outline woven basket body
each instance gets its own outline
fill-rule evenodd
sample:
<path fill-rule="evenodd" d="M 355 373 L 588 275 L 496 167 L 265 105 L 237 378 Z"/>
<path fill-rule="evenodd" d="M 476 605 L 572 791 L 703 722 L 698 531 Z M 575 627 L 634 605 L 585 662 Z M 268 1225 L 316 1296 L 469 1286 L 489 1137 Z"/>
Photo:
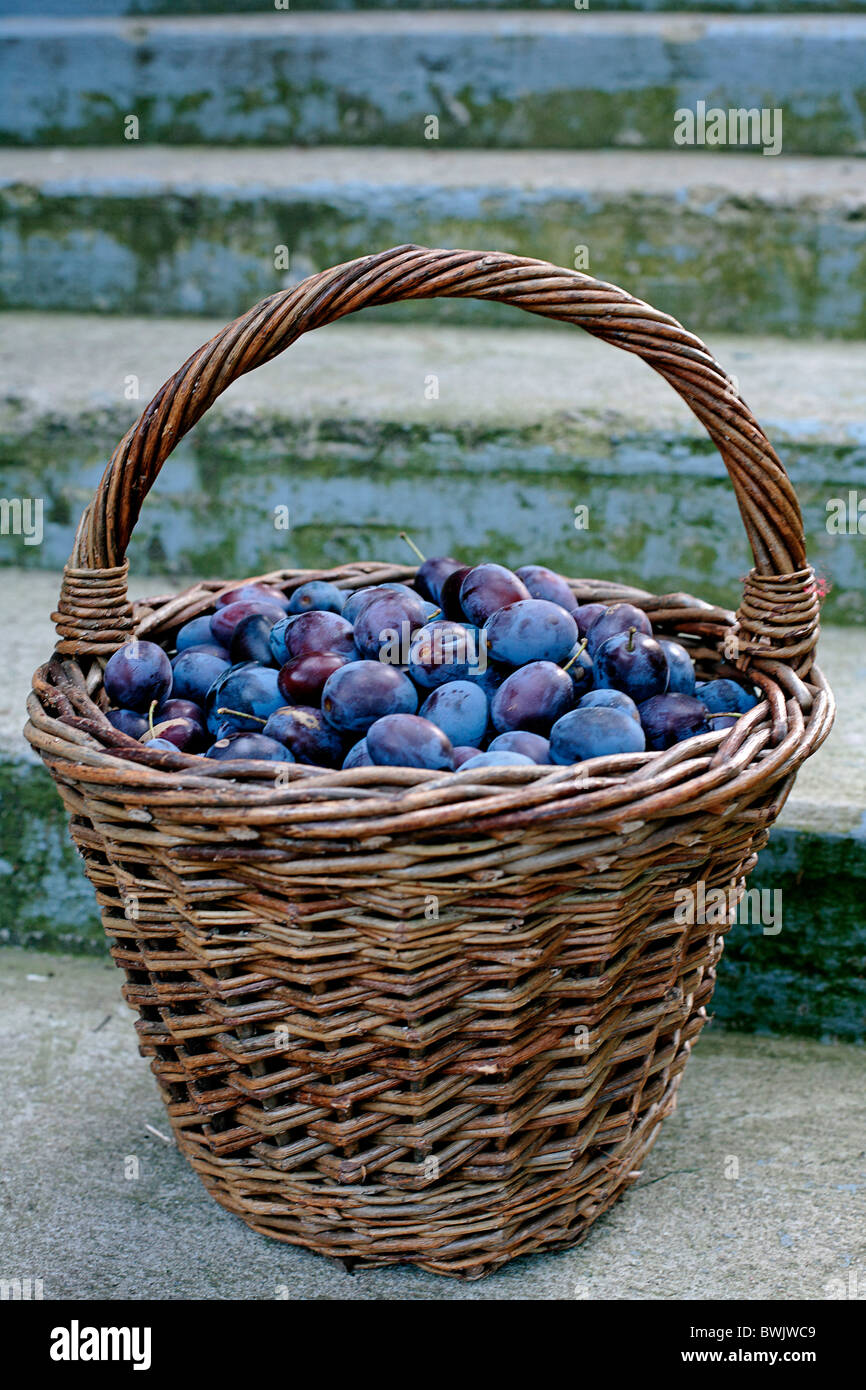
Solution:
<path fill-rule="evenodd" d="M 813 660 L 819 611 L 795 495 L 771 446 L 707 349 L 673 320 L 612 286 L 542 263 L 504 255 L 401 248 L 325 272 L 259 305 L 204 346 L 159 392 L 117 450 L 80 526 L 56 616 L 59 639 L 54 658 L 35 675 L 26 734 L 53 774 L 98 900 L 145 1054 L 151 1058 L 178 1144 L 215 1198 L 261 1233 L 371 1266 L 407 1261 L 444 1274 L 476 1277 L 527 1251 L 573 1246 L 635 1177 L 673 1101 L 691 1045 L 705 1021 L 722 940 L 744 882 L 801 765 L 830 730 L 833 698 Z M 687 641 L 702 676 L 746 671 L 766 698 L 730 731 L 702 736 L 667 751 L 597 759 L 577 767 L 495 768 L 451 774 L 376 767 L 337 772 L 291 765 L 216 762 L 148 750 L 111 728 L 101 678 L 106 659 L 134 633 L 167 641 L 188 618 L 210 610 L 224 584 L 213 582 L 134 606 L 127 602 L 125 551 L 142 502 L 171 449 L 233 379 L 280 352 L 305 331 L 369 304 L 447 294 L 495 299 L 576 324 L 643 357 L 678 389 L 717 443 L 732 478 L 755 560 L 737 616 L 682 594 L 658 597 L 612 584 L 572 580 L 579 599 L 628 599 L 646 610 L 656 630 Z M 412 569 L 365 562 L 326 573 L 344 588 L 412 576 Z M 289 592 L 314 572 L 286 571 L 268 577 Z"/>

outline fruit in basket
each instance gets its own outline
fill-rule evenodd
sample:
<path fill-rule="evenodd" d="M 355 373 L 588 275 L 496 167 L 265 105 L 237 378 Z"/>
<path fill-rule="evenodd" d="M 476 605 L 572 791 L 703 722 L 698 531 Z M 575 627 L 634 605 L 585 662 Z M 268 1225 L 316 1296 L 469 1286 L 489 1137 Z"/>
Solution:
<path fill-rule="evenodd" d="M 215 612 L 211 621 L 213 640 L 225 647 L 230 648 L 235 630 L 244 619 L 253 614 L 264 614 L 270 616 L 273 622 L 282 619 L 284 615 L 283 610 L 271 600 L 255 599 L 248 599 L 231 603 Z"/>
<path fill-rule="evenodd" d="M 418 706 L 417 692 L 409 677 L 397 668 L 378 661 L 361 660 L 347 664 L 328 677 L 322 692 L 322 710 L 328 723 L 341 732 L 358 731 L 365 734 L 376 720 L 390 714 L 402 713 L 415 714 Z"/>
<path fill-rule="evenodd" d="M 260 732 L 267 719 L 285 703 L 278 686 L 278 672 L 274 669 L 251 662 L 228 668 L 218 676 L 207 695 L 207 725 L 212 734 L 216 735 L 218 728 L 227 715 L 239 731 Z"/>
<path fill-rule="evenodd" d="M 358 654 L 355 646 L 353 625 L 342 616 L 329 612 L 312 611 L 289 617 L 283 630 L 283 640 L 286 653 L 285 661 L 304 655 L 329 651 L 342 655 L 354 657 Z M 277 623 L 271 634 L 281 627 L 283 623 Z"/>
<path fill-rule="evenodd" d="M 347 663 L 350 657 L 327 651 L 307 654 L 293 658 L 281 667 L 278 676 L 278 686 L 286 700 L 302 704 L 318 704 L 324 684 L 331 674 Z"/>
<path fill-rule="evenodd" d="M 490 714 L 487 696 L 479 684 L 466 680 L 456 680 L 439 686 L 429 695 L 420 708 L 419 714 L 439 727 L 454 745 L 478 745 L 488 729 Z"/>
<path fill-rule="evenodd" d="M 547 600 L 531 598 L 510 603 L 494 612 L 484 624 L 488 650 L 493 659 L 515 667 L 537 660 L 561 662 L 574 652 L 578 637 L 577 626 L 572 616 L 558 604 Z"/>
<path fill-rule="evenodd" d="M 247 583 L 225 591 L 216 598 L 215 607 L 218 611 L 236 602 L 258 602 L 262 601 L 288 612 L 289 602 L 281 590 L 273 586 L 254 583 Z"/>
<path fill-rule="evenodd" d="M 341 614 L 346 594 L 329 581 L 315 580 L 302 584 L 293 592 L 288 601 L 288 612 L 294 614 L 310 611 L 328 611 Z"/>
<path fill-rule="evenodd" d="M 592 690 L 583 695 L 578 703 L 578 708 L 604 707 L 617 708 L 625 711 L 639 724 L 640 716 L 637 704 L 629 695 L 622 691 L 610 688 Z"/>
<path fill-rule="evenodd" d="M 452 750 L 452 769 L 456 771 L 465 763 L 470 759 L 478 755 L 482 751 L 480 748 L 464 745 L 457 745 Z"/>
<path fill-rule="evenodd" d="M 550 661 L 534 661 L 516 670 L 505 679 L 496 691 L 491 702 L 491 714 L 493 723 L 498 733 L 520 729 L 547 735 L 551 727 L 573 704 L 573 686 L 570 674 Z"/>
<path fill-rule="evenodd" d="M 678 692 L 656 695 L 640 705 L 639 710 L 642 727 L 646 736 L 647 747 L 654 750 L 663 750 L 683 740 L 709 731 L 707 706 L 700 699 Z"/>
<path fill-rule="evenodd" d="M 407 713 L 397 713 L 380 718 L 371 725 L 366 736 L 367 751 L 373 763 L 379 765 L 421 768 L 436 770 L 452 770 L 452 745 L 445 733 L 427 718 Z"/>
<path fill-rule="evenodd" d="M 628 603 L 618 603 L 607 608 L 593 621 L 586 631 L 587 649 L 593 658 L 602 645 L 611 638 L 632 628 L 646 636 L 653 636 L 650 622 L 643 611 Z"/>
<path fill-rule="evenodd" d="M 120 706 L 107 712 L 113 726 L 155 749 L 206 752 L 213 758 L 257 757 L 330 769 L 388 765 L 447 770 L 473 767 L 568 764 L 599 756 L 665 748 L 698 734 L 731 727 L 758 699 L 745 685 L 727 677 L 696 683 L 693 659 L 681 641 L 655 636 L 645 612 L 629 602 L 578 604 L 566 579 L 544 566 L 528 565 L 515 572 L 492 562 L 468 567 L 449 557 L 422 558 L 414 586 L 389 582 L 346 593 L 327 581 L 313 579 L 296 587 L 290 599 L 271 586 L 253 583 L 225 590 L 215 602 L 215 613 L 191 619 L 178 630 L 173 660 L 156 643 L 129 643 L 106 666 L 106 694 Z"/>
<path fill-rule="evenodd" d="M 594 658 L 595 683 L 598 688 L 610 688 L 624 691 L 638 704 L 666 690 L 669 677 L 667 661 L 660 644 L 652 637 L 631 627 L 625 632 L 620 632 L 609 638 L 597 649 Z"/>
<path fill-rule="evenodd" d="M 209 692 L 220 675 L 232 668 L 230 659 L 204 651 L 187 648 L 176 657 L 172 663 L 173 677 L 171 691 L 172 697 L 186 699 L 200 706 L 204 706 Z"/>
<path fill-rule="evenodd" d="M 366 744 L 366 738 L 361 738 L 348 752 L 342 764 L 344 770 L 356 767 L 372 766 L 373 762 Z"/>
<path fill-rule="evenodd" d="M 497 611 L 507 605 L 531 597 L 528 588 L 514 573 L 499 564 L 485 563 L 471 569 L 465 576 L 460 584 L 459 599 L 463 613 L 469 621 L 480 626 Z"/>
<path fill-rule="evenodd" d="M 415 587 L 420 596 L 441 607 L 442 587 L 446 579 L 457 570 L 465 569 L 459 562 L 451 557 L 433 557 L 422 562 L 415 574 Z"/>
<path fill-rule="evenodd" d="M 437 619 L 426 623 L 413 634 L 409 650 L 408 673 L 417 684 L 430 689 L 450 681 L 468 679 L 472 671 L 477 671 L 482 658 L 486 656 L 481 632 L 476 628 L 450 620 Z"/>
<path fill-rule="evenodd" d="M 155 701 L 159 704 L 172 690 L 172 667 L 166 652 L 156 643 L 134 639 L 115 652 L 106 664 L 103 679 L 106 694 L 115 705 L 141 712 L 147 711 Z"/>
<path fill-rule="evenodd" d="M 325 766 L 334 766 L 343 757 L 343 742 L 336 730 L 327 723 L 319 708 L 296 706 L 278 708 L 268 719 L 262 731 L 266 737 L 272 738 L 290 750 L 295 760 L 300 763 Z"/>
<path fill-rule="evenodd" d="M 140 739 L 148 729 L 148 721 L 144 714 L 134 710 L 123 708 L 118 708 L 107 711 L 107 718 L 114 728 L 132 738 Z"/>
<path fill-rule="evenodd" d="M 186 717 L 174 717 L 154 724 L 152 736 L 149 729 L 142 737 L 142 742 L 153 742 L 155 738 L 161 742 L 167 741 L 180 751 L 193 753 L 203 750 L 208 742 L 203 724 L 199 720 Z"/>
<path fill-rule="evenodd" d="M 279 762 L 294 762 L 291 752 L 275 740 L 262 734 L 241 732 L 232 734 L 213 743 L 204 756 L 218 760 L 252 759 Z"/>
<path fill-rule="evenodd" d="M 553 725 L 550 736 L 550 758 L 554 764 L 571 764 L 597 757 L 627 752 L 640 752 L 647 746 L 643 730 L 627 711 L 613 707 L 595 706 L 575 709 L 566 714 Z"/>
<path fill-rule="evenodd" d="M 202 615 L 191 620 L 182 626 L 177 633 L 175 643 L 178 652 L 188 647 L 214 643 L 210 615 Z"/>
<path fill-rule="evenodd" d="M 470 572 L 471 567 L 465 566 L 459 566 L 456 570 L 452 571 L 442 583 L 440 589 L 440 605 L 443 617 L 457 621 L 464 621 L 466 617 L 460 599 L 460 593 L 463 581 Z"/>
<path fill-rule="evenodd" d="M 272 656 L 269 639 L 275 620 L 265 613 L 255 613 L 247 616 L 238 623 L 231 638 L 230 659 L 233 665 L 248 661 L 254 661 L 264 664 L 271 664 Z"/>
<path fill-rule="evenodd" d="M 696 685 L 695 693 L 711 713 L 720 714 L 724 713 L 739 714 L 746 713 L 757 704 L 757 698 L 737 682 L 728 678 L 719 678 L 706 682 L 701 682 Z"/>
<path fill-rule="evenodd" d="M 550 747 L 549 740 L 540 735 L 524 730 L 514 730 L 498 734 L 490 743 L 488 752 L 514 752 L 524 755 L 537 764 L 550 764 Z"/>
<path fill-rule="evenodd" d="M 378 659 L 383 650 L 389 650 L 404 635 L 408 638 L 426 622 L 426 609 L 423 600 L 416 594 L 408 595 L 393 593 L 377 597 L 373 596 L 362 606 L 355 619 L 353 633 L 355 646 L 359 654 L 366 659 Z"/>
<path fill-rule="evenodd" d="M 461 764 L 461 770 L 467 770 L 492 766 L 536 766 L 533 759 L 520 753 L 500 749 L 481 752 Z"/>
<path fill-rule="evenodd" d="M 555 572 L 544 566 L 538 565 L 528 565 L 515 570 L 516 575 L 526 586 L 532 598 L 550 601 L 560 606 L 573 615 L 578 606 L 576 598 L 566 580 Z"/>

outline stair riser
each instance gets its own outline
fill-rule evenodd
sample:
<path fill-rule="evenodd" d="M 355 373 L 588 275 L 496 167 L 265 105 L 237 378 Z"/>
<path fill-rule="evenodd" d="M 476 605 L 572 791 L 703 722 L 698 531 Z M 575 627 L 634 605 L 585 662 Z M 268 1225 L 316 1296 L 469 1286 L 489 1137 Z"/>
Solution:
<path fill-rule="evenodd" d="M 414 28 L 385 15 L 364 28 L 318 27 L 302 15 L 271 23 L 184 25 L 159 20 L 125 25 L 109 22 L 84 29 L 48 19 L 39 27 L 8 24 L 0 57 L 0 140 L 10 143 L 120 144 L 126 137 L 125 117 L 137 116 L 141 142 L 285 144 L 378 144 L 424 147 L 429 138 L 428 117 L 437 117 L 439 148 L 675 148 L 676 112 L 704 100 L 708 107 L 782 109 L 784 151 L 844 155 L 866 151 L 866 27 L 860 19 L 842 17 L 817 28 L 796 18 L 755 23 L 730 17 L 699 22 L 638 16 L 631 26 L 622 17 L 573 15 L 564 26 L 562 12 L 527 28 L 494 16 L 483 26 Z"/>
<path fill-rule="evenodd" d="M 775 202 L 708 189 L 681 190 L 676 196 L 485 187 L 381 186 L 362 188 L 321 184 L 288 196 L 253 189 L 237 194 L 190 189 L 188 194 L 71 177 L 48 189 L 25 184 L 0 190 L 0 217 L 6 229 L 0 249 L 0 306 L 7 308 L 235 316 L 260 298 L 309 273 L 404 240 L 434 246 L 485 246 L 571 265 L 577 244 L 589 249 L 580 267 L 632 290 L 699 330 L 801 336 L 866 337 L 866 222 L 861 209 L 810 201 L 805 189 L 799 202 Z M 533 319 L 494 306 L 463 301 L 417 302 L 375 311 L 378 317 L 527 326 Z M 275 268 L 277 247 L 289 248 L 292 269 Z"/>
<path fill-rule="evenodd" d="M 346 421 L 300 422 L 260 415 L 254 420 L 204 419 L 190 437 L 180 443 L 143 511 L 129 552 L 133 571 L 233 577 L 287 565 L 331 566 L 352 558 L 406 558 L 398 532 L 406 529 L 425 553 L 451 553 L 471 561 L 491 556 L 514 565 L 536 558 L 570 574 L 611 577 L 659 592 L 683 589 L 728 606 L 734 604 L 748 562 L 732 491 L 720 460 L 710 443 L 663 433 L 612 437 L 604 421 L 580 426 L 558 419 L 536 428 L 501 430 Z M 68 558 L 78 517 L 92 494 L 110 451 L 131 422 L 119 414 L 61 426 L 56 420 L 26 434 L 1 436 L 0 497 L 42 497 L 42 544 L 28 545 L 20 535 L 0 535 L 0 563 L 59 569 Z M 833 584 L 824 610 L 827 621 L 866 622 L 862 536 L 828 534 L 826 500 L 846 497 L 866 465 L 863 447 L 789 444 L 780 447 L 803 505 L 810 560 Z M 275 529 L 275 509 L 288 507 L 291 530 Z M 575 529 L 575 505 L 589 507 L 588 528 Z"/>

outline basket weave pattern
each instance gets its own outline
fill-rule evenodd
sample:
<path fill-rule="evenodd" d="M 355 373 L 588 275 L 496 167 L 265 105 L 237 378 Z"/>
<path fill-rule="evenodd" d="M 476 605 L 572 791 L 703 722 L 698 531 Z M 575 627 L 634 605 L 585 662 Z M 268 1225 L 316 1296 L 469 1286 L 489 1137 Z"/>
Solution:
<path fill-rule="evenodd" d="M 819 611 L 795 494 L 773 449 L 707 349 L 671 318 L 591 277 L 517 257 L 403 247 L 333 269 L 263 302 L 207 343 L 160 391 L 118 448 L 79 529 L 57 612 L 57 653 L 35 676 L 26 734 L 53 774 L 98 901 L 179 1146 L 215 1197 L 260 1232 L 372 1266 L 408 1260 L 435 1272 L 475 1277 L 526 1251 L 572 1246 L 639 1173 L 705 1018 L 730 911 L 713 923 L 681 921 L 681 891 L 702 882 L 736 899 L 803 762 L 830 731 L 833 697 L 813 661 Z M 279 353 L 305 331 L 369 304 L 444 294 L 492 298 L 574 323 L 643 357 L 681 393 L 719 447 L 733 481 L 755 561 L 737 616 L 682 594 L 658 596 L 612 584 L 571 580 L 580 601 L 629 599 L 645 609 L 656 630 L 687 642 L 701 675 L 747 672 L 766 698 L 730 731 L 705 735 L 666 751 L 595 759 L 578 767 L 494 767 L 454 774 L 374 767 L 335 772 L 298 765 L 232 764 L 151 751 L 113 729 L 104 716 L 103 663 L 132 634 L 163 639 L 212 605 L 225 584 L 213 582 L 134 606 L 127 601 L 125 552 L 142 503 L 171 449 L 233 379 Z M 345 588 L 411 577 L 412 569 L 361 562 L 332 571 L 283 571 L 264 577 L 289 591 L 310 577 L 329 577 Z"/>

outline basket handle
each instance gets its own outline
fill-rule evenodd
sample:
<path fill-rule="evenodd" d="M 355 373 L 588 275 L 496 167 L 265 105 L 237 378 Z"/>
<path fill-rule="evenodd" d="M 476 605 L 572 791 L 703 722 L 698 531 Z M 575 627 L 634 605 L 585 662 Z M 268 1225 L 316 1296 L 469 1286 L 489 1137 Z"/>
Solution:
<path fill-rule="evenodd" d="M 801 513 L 794 489 L 772 446 L 722 368 L 702 342 L 672 318 L 613 285 L 543 261 L 500 253 L 435 249 L 404 245 L 314 274 L 296 286 L 266 298 L 202 345 L 159 391 L 117 447 L 80 522 L 55 616 L 59 652 L 108 656 L 129 637 L 134 621 L 126 590 L 126 551 L 143 502 L 172 449 L 234 380 L 275 357 L 305 332 L 367 307 L 410 299 L 474 298 L 507 303 L 549 318 L 574 323 L 593 335 L 640 356 L 678 392 L 714 441 L 730 475 L 754 559 L 737 617 L 740 665 L 784 661 L 801 675 L 808 675 L 818 630 L 818 603 L 813 571 L 807 566 Z"/>

